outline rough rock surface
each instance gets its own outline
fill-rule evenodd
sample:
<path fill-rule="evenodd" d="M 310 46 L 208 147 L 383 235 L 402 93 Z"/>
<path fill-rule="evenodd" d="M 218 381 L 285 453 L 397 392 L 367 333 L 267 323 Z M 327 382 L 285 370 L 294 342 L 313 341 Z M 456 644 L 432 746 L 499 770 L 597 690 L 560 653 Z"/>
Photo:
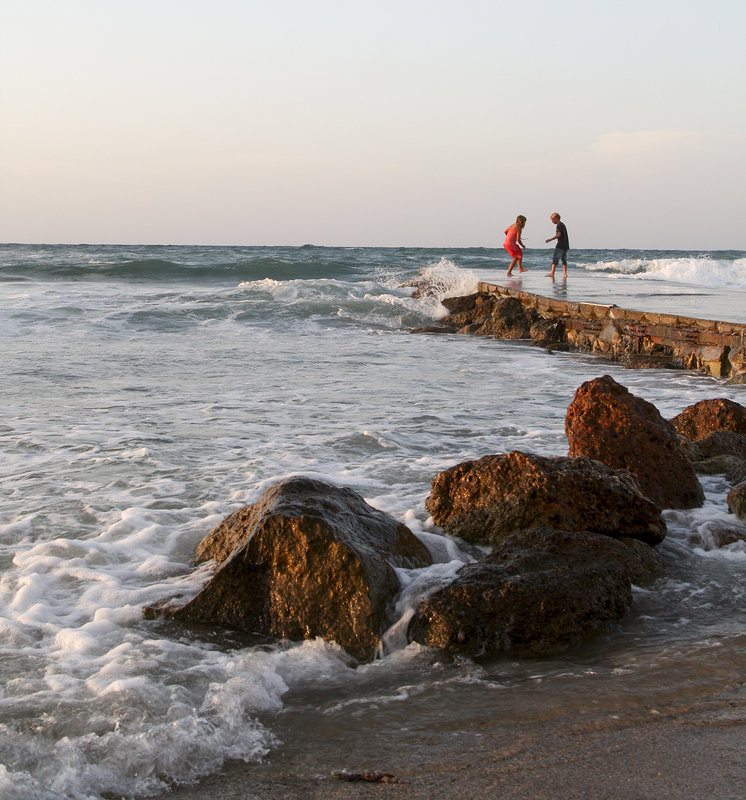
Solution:
<path fill-rule="evenodd" d="M 532 324 L 529 332 L 533 344 L 551 349 L 560 350 L 568 350 L 565 322 L 561 319 L 553 318 L 540 318 Z"/>
<path fill-rule="evenodd" d="M 632 476 L 628 472 L 616 470 L 586 458 L 546 457 L 515 451 L 504 455 L 489 455 L 477 460 L 464 462 L 439 473 L 435 478 L 425 505 L 435 523 L 449 533 L 475 543 L 495 545 L 513 531 L 540 526 L 547 526 L 573 531 L 593 531 L 611 536 L 636 538 L 651 544 L 657 544 L 665 537 L 666 527 L 659 508 L 639 491 Z"/>
<path fill-rule="evenodd" d="M 714 474 L 722 474 L 733 485 L 746 479 L 746 460 L 732 455 L 718 455 L 700 460 L 693 459 L 693 465 L 697 474 L 713 475 Z"/>
<path fill-rule="evenodd" d="M 728 430 L 716 430 L 700 439 L 693 441 L 681 436 L 682 447 L 693 464 L 695 471 L 699 474 L 723 474 L 733 485 L 746 479 L 746 436 Z"/>
<path fill-rule="evenodd" d="M 714 398 L 701 401 L 690 406 L 671 420 L 679 433 L 692 440 L 699 440 L 715 431 L 730 431 L 746 436 L 746 407 L 738 403 L 725 398 Z"/>
<path fill-rule="evenodd" d="M 662 417 L 654 405 L 632 394 L 609 375 L 584 383 L 578 388 L 567 412 L 565 424 L 570 456 L 584 456 L 598 460 L 616 469 L 627 469 L 635 474 L 640 490 L 662 508 L 693 508 L 703 504 L 704 494 L 691 463 L 684 452 L 674 425 Z"/>
<path fill-rule="evenodd" d="M 727 497 L 727 503 L 729 511 L 737 516 L 740 520 L 746 520 L 746 481 L 743 481 L 732 488 Z"/>
<path fill-rule="evenodd" d="M 268 489 L 254 505 L 241 509 L 225 519 L 197 548 L 197 560 L 216 559 L 220 565 L 211 580 L 194 598 L 179 608 L 167 604 L 158 609 L 145 610 L 148 617 L 159 614 L 190 623 L 211 624 L 295 640 L 318 637 L 335 642 L 359 660 L 372 660 L 387 622 L 385 609 L 401 587 L 393 567 L 418 567 L 432 563 L 429 551 L 406 527 L 385 513 L 372 508 L 355 492 L 305 477 L 288 478 Z"/>
<path fill-rule="evenodd" d="M 424 645 L 477 657 L 509 653 L 522 656 L 540 657 L 560 652 L 599 631 L 603 625 L 620 620 L 632 603 L 631 583 L 652 574 L 656 567 L 655 550 L 640 542 L 616 540 L 600 534 L 540 528 L 513 533 L 483 560 L 463 567 L 453 582 L 420 602 L 408 630 L 409 638 Z"/>
<path fill-rule="evenodd" d="M 746 436 L 735 432 L 724 430 L 718 430 L 705 435 L 701 438 L 693 441 L 683 440 L 683 447 L 689 458 L 694 461 L 699 461 L 719 456 L 730 455 L 742 459 L 746 459 Z"/>
<path fill-rule="evenodd" d="M 514 298 L 500 298 L 490 292 L 479 292 L 472 295 L 456 298 L 445 298 L 441 302 L 449 311 L 448 325 L 458 332 L 482 336 L 489 336 L 502 339 L 529 339 L 531 327 L 539 318 L 535 311 L 526 309 L 520 301 Z"/>

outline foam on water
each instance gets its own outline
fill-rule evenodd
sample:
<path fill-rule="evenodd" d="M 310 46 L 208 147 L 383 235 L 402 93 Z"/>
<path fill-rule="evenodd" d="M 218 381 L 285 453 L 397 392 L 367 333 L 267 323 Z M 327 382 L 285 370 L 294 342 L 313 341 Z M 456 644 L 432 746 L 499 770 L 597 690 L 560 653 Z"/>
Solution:
<path fill-rule="evenodd" d="M 618 260 L 605 260 L 582 265 L 585 269 L 595 272 L 599 271 L 628 276 L 638 280 L 647 280 L 662 281 L 715 288 L 730 287 L 746 288 L 746 258 L 724 259 L 708 254 L 680 257 L 662 257 L 626 258 Z"/>
<path fill-rule="evenodd" d="M 320 250 L 261 252 L 262 263 L 245 277 L 230 268 L 230 253 L 184 247 L 178 262 L 203 264 L 191 281 L 185 267 L 148 281 L 144 267 L 119 275 L 75 273 L 80 259 L 131 263 L 133 252 L 102 252 L 78 249 L 56 254 L 77 280 L 63 280 L 37 251 L 28 280 L 0 282 L 0 395 L 5 413 L 0 426 L 4 479 L 0 488 L 0 796 L 12 800 L 143 796 L 217 770 L 227 758 L 257 759 L 276 745 L 271 719 L 301 692 L 323 691 L 326 714 L 416 702 L 470 684 L 494 685 L 481 667 L 463 659 L 444 665 L 422 647 L 406 644 L 406 628 L 418 598 L 445 584 L 472 555 L 437 530 L 423 506 L 434 474 L 458 461 L 517 448 L 552 456 L 566 453 L 564 413 L 579 383 L 606 372 L 672 416 L 694 401 L 716 395 L 744 402 L 743 391 L 697 375 L 650 370 L 633 372 L 577 354 L 553 354 L 518 343 L 466 337 L 411 336 L 408 330 L 443 316 L 442 298 L 472 292 L 489 252 L 334 251 L 326 268 Z M 211 566 L 191 567 L 193 548 L 215 524 L 281 478 L 297 473 L 355 488 L 372 505 L 396 516 L 424 541 L 437 563 L 424 570 L 399 570 L 402 587 L 380 661 L 358 668 L 336 645 L 320 642 L 252 645 L 232 634 L 200 634 L 142 618 L 141 607 L 168 597 L 189 598 L 208 580 Z M 671 567 L 667 585 L 636 593 L 638 608 L 615 641 L 623 669 L 648 669 L 657 646 L 684 652 L 743 618 L 744 545 L 706 549 L 712 525 L 733 522 L 724 505 L 726 485 L 714 477 L 706 483 L 708 503 L 700 510 L 667 513 L 670 534 L 662 550 Z M 518 685 L 534 673 L 549 682 L 556 667 L 515 664 L 500 668 Z M 614 672 L 596 661 L 555 670 L 582 683 L 588 670 Z M 275 257 L 285 264 L 279 275 L 259 275 Z M 144 264 L 164 255 L 146 248 L 134 254 Z M 414 298 L 407 280 L 429 287 L 426 296 Z M 203 275 L 217 261 L 222 284 Z"/>

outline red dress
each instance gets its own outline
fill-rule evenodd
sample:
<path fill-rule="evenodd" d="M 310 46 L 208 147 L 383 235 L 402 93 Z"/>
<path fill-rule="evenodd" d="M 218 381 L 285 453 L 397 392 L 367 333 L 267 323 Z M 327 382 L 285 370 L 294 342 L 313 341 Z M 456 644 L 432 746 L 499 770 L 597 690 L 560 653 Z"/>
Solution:
<path fill-rule="evenodd" d="M 506 237 L 504 243 L 504 247 L 513 258 L 522 258 L 522 250 L 516 241 L 520 237 L 521 230 L 516 222 L 506 230 Z"/>

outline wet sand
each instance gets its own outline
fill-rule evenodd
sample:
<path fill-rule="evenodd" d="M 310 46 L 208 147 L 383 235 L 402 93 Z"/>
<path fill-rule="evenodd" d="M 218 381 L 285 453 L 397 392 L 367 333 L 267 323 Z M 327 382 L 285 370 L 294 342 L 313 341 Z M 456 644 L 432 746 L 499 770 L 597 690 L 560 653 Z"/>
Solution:
<path fill-rule="evenodd" d="M 662 798 L 701 800 L 705 797 L 742 799 L 746 780 L 746 701 L 740 692 L 692 706 L 672 707 L 649 713 L 639 709 L 627 715 L 583 715 L 577 718 L 493 723 L 490 719 L 475 719 L 468 729 L 441 720 L 436 727 L 415 724 L 395 732 L 360 730 L 354 735 L 330 740 L 328 730 L 310 731 L 306 740 L 278 747 L 262 764 L 233 763 L 195 786 L 177 788 L 163 796 L 163 800 L 243 800 L 324 798 L 328 800 L 368 797 L 420 800 L 507 798 L 511 800 L 655 800 Z M 394 777 L 389 782 L 347 781 L 338 776 L 343 772 L 382 772 Z M 281 722 L 276 733 L 283 735 Z"/>

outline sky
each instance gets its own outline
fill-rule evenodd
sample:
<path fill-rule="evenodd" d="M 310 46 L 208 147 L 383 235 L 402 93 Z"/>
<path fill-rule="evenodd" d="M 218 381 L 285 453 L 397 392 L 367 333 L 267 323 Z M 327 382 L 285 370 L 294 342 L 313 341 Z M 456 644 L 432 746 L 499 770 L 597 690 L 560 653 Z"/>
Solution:
<path fill-rule="evenodd" d="M 376 0 L 0 0 L 0 242 L 67 243 L 501 247 L 504 229 L 521 213 L 529 219 L 523 237 L 529 249 L 555 234 L 548 215 L 560 212 L 575 248 L 746 249 L 746 2 L 742 0 L 565 0 Z"/>

